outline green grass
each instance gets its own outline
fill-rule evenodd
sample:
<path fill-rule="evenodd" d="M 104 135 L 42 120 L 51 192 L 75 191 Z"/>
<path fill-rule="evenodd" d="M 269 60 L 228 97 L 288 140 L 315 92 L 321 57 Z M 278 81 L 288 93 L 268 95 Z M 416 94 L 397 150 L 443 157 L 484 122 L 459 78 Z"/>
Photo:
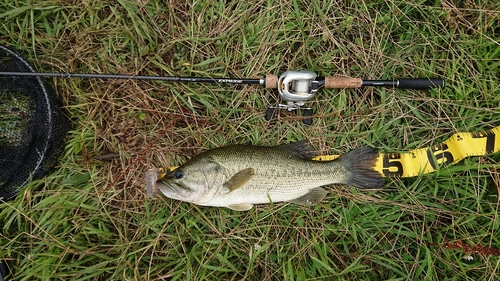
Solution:
<path fill-rule="evenodd" d="M 26 187 L 15 200 L 0 204 L 0 257 L 7 261 L 14 280 L 498 280 L 500 255 L 487 254 L 487 250 L 500 249 L 500 187 L 499 154 L 470 158 L 437 173 L 412 178 L 387 180 L 387 189 L 367 192 L 344 186 L 330 186 L 331 193 L 321 205 L 309 208 L 286 204 L 263 205 L 247 212 L 237 212 L 222 208 L 201 207 L 164 198 L 146 199 L 143 173 L 151 167 L 177 165 L 206 149 L 234 143 L 273 145 L 307 138 L 321 154 L 342 154 L 357 146 L 372 145 L 386 152 L 411 150 L 441 142 L 457 131 L 482 131 L 500 125 L 500 5 L 495 1 L 319 1 L 275 0 L 225 1 L 109 1 L 46 1 L 6 0 L 0 4 L 0 42 L 18 50 L 41 71 L 218 77 L 260 77 L 266 74 L 280 74 L 289 69 L 309 69 L 321 75 L 351 76 L 366 79 L 391 79 L 397 77 L 440 77 L 446 79 L 447 87 L 427 92 L 372 88 L 353 90 L 322 90 L 309 105 L 315 109 L 314 124 L 306 127 L 296 115 L 281 111 L 275 126 L 264 121 L 265 107 L 277 104 L 277 93 L 252 86 L 227 86 L 154 82 L 48 79 L 65 105 L 71 124 L 64 154 L 53 174 Z M 92 157 L 115 152 L 121 156 L 113 161 L 99 161 Z M 474 260 L 463 259 L 470 254 Z"/>

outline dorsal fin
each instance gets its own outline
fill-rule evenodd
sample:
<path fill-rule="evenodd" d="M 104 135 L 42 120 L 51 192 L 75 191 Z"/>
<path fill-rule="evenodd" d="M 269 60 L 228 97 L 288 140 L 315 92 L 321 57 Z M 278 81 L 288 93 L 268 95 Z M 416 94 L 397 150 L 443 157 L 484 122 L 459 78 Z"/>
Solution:
<path fill-rule="evenodd" d="M 303 140 L 302 140 L 300 141 L 299 141 L 287 144 L 279 145 L 278 148 L 286 150 L 292 152 L 298 156 L 303 159 L 310 160 L 315 157 L 318 156 L 317 152 L 311 147 L 308 145 L 307 141 Z"/>

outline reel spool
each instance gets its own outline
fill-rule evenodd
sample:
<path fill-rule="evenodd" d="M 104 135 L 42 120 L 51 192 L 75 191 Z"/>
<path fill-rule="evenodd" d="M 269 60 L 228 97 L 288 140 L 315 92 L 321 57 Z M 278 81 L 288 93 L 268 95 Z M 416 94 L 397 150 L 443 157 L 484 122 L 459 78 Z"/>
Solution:
<path fill-rule="evenodd" d="M 304 105 L 304 102 L 314 97 L 316 93 L 318 88 L 313 86 L 314 83 L 317 76 L 314 72 L 306 70 L 301 70 L 297 71 L 288 71 L 284 73 L 279 77 L 278 82 L 278 91 L 282 99 L 287 102 L 287 109 L 291 111 L 292 110 L 299 108 Z"/>
<path fill-rule="evenodd" d="M 305 102 L 313 98 L 319 88 L 319 84 L 316 80 L 317 74 L 311 71 L 305 70 L 299 70 L 297 71 L 285 71 L 279 78 L 277 84 L 278 92 L 280 96 L 287 104 L 280 104 L 276 107 L 269 107 L 266 112 L 266 120 L 268 121 L 273 119 L 276 108 L 291 111 L 302 109 L 303 121 L 306 124 L 310 125 L 312 121 L 311 117 L 313 112 L 311 108 L 304 108 Z"/>

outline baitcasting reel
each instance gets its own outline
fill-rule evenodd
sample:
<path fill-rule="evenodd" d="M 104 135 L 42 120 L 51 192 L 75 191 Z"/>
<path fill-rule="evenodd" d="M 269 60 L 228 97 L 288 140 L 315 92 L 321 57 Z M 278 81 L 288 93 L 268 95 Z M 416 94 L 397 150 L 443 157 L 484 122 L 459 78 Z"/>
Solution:
<path fill-rule="evenodd" d="M 319 82 L 315 80 L 317 77 L 316 73 L 306 70 L 299 70 L 297 71 L 287 71 L 282 74 L 277 81 L 278 93 L 286 104 L 280 104 L 276 107 L 269 107 L 266 112 L 266 120 L 269 121 L 273 119 L 275 114 L 275 109 L 284 109 L 291 111 L 302 109 L 303 118 L 303 122 L 310 125 L 312 122 L 312 108 L 304 107 L 305 102 L 313 98 L 320 86 Z"/>

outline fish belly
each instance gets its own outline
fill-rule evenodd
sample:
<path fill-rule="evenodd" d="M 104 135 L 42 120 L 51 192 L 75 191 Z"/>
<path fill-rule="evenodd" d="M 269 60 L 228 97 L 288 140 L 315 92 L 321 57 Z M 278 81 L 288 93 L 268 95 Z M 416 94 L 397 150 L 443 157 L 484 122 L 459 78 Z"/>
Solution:
<path fill-rule="evenodd" d="M 330 176 L 325 176 L 325 171 L 303 169 L 309 172 L 302 171 L 295 166 L 289 166 L 281 164 L 262 168 L 255 168 L 255 175 L 243 186 L 233 191 L 227 193 L 219 192 L 211 201 L 206 203 L 207 206 L 224 206 L 247 203 L 250 204 L 262 204 L 289 201 L 301 197 L 306 194 L 312 189 L 320 186 L 338 182 Z M 234 167 L 225 167 L 228 171 L 228 179 L 238 171 L 249 167 L 243 166 Z"/>

